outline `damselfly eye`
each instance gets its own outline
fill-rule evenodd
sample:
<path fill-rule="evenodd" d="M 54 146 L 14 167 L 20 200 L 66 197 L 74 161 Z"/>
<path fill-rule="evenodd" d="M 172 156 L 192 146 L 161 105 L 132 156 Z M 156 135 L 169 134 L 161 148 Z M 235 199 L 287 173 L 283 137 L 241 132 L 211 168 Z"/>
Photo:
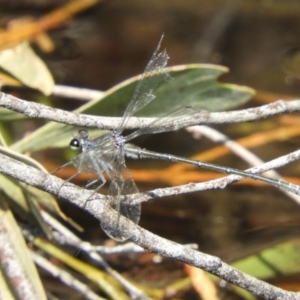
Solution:
<path fill-rule="evenodd" d="M 73 150 L 78 150 L 76 149 L 80 148 L 80 141 L 77 139 L 75 138 L 71 140 L 70 144 L 70 148 Z"/>

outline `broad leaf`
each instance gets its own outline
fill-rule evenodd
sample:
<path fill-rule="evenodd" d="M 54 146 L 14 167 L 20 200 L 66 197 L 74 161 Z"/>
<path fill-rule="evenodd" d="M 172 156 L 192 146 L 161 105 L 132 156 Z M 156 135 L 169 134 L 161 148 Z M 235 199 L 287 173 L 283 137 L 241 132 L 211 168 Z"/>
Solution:
<path fill-rule="evenodd" d="M 47 299 L 45 292 L 41 283 L 40 278 L 31 257 L 29 250 L 18 225 L 13 216 L 11 212 L 5 204 L 5 201 L 1 201 L 0 208 L 1 230 L 1 237 L 2 247 L 9 247 L 11 253 L 13 250 L 13 257 L 14 261 L 10 261 L 10 265 L 14 263 L 18 265 L 18 272 L 19 280 L 26 280 L 22 283 L 27 285 L 26 294 L 27 292 L 27 298 L 30 294 L 32 299 Z M 12 276 L 10 274 L 6 274 L 2 274 L 6 277 Z M 5 286 L 0 285 L 0 288 L 6 290 Z M 5 257 L 1 258 L 5 260 Z M 3 271 L 5 273 L 5 267 Z M 14 278 L 10 279 L 13 280 Z"/>
<path fill-rule="evenodd" d="M 50 95 L 53 89 L 54 82 L 52 77 L 46 66 L 42 60 L 36 55 L 27 42 L 17 45 L 15 48 L 11 49 L 4 50 L 0 52 L 0 67 L 10 74 L 12 75 L 25 85 L 39 90 L 45 94 Z"/>
<path fill-rule="evenodd" d="M 222 84 L 217 81 L 218 77 L 229 70 L 225 67 L 214 65 L 193 64 L 168 68 L 173 79 L 171 82 L 162 82 L 155 92 L 156 98 L 137 115 L 148 116 L 159 115 L 173 109 L 177 106 L 183 106 L 190 105 L 213 111 L 229 109 L 245 103 L 253 96 L 254 91 L 250 88 L 229 84 Z M 76 113 L 82 113 L 98 115 L 122 115 L 133 94 L 136 84 L 140 77 L 136 76 L 110 89 L 101 96 L 101 98 L 93 100 L 76 110 Z M 73 133 L 76 133 L 77 128 L 73 126 L 51 122 L 47 124 L 33 133 L 12 146 L 13 149 L 20 152 L 35 151 L 45 148 L 52 147 L 59 147 L 68 145 Z M 102 132 L 97 128 L 98 135 Z"/>

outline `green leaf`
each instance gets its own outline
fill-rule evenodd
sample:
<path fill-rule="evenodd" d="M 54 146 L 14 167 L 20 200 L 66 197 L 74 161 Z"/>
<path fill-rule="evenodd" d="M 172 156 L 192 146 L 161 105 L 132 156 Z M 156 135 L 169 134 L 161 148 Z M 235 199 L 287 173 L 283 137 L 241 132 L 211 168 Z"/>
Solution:
<path fill-rule="evenodd" d="M 9 200 L 15 211 L 24 218 L 25 216 L 29 219 L 33 217 L 30 214 L 30 213 L 34 215 L 36 220 L 40 225 L 44 229 L 45 233 L 49 235 L 48 227 L 43 220 L 40 215 L 40 209 L 37 203 L 38 203 L 43 207 L 52 212 L 53 214 L 58 215 L 63 219 L 79 230 L 82 228 L 71 219 L 66 216 L 60 209 L 55 198 L 50 194 L 33 187 L 29 186 L 17 181 L 8 178 L 0 174 L 0 187 L 8 197 Z M 47 172 L 42 165 L 41 166 L 38 162 L 27 156 L 16 152 L 6 147 L 0 147 L 0 153 L 4 154 L 12 158 L 22 162 L 30 166 L 32 166 L 45 172 Z"/>
<path fill-rule="evenodd" d="M 35 238 L 33 241 L 34 245 L 38 247 L 43 251 L 56 258 L 65 264 L 69 267 L 75 270 L 85 277 L 100 288 L 104 292 L 108 295 L 110 299 L 127 300 L 130 298 L 124 293 L 122 288 L 118 282 L 112 277 L 105 272 L 82 261 L 69 254 L 65 251 L 52 244 L 48 241 L 43 240 L 39 238 Z"/>
<path fill-rule="evenodd" d="M 2 190 L 6 195 L 10 205 L 13 209 L 18 215 L 23 217 L 23 219 L 30 220 L 30 210 L 26 199 L 23 193 L 21 188 L 19 187 L 18 182 L 11 179 L 3 175 L 0 175 L 0 190 Z"/>
<path fill-rule="evenodd" d="M 7 121 L 27 120 L 28 120 L 28 117 L 21 114 L 5 108 L 0 107 L 0 119 L 2 122 Z"/>
<path fill-rule="evenodd" d="M 58 210 L 53 209 L 54 205 L 53 202 L 56 203 L 53 196 L 44 192 L 45 197 L 39 198 L 34 197 L 35 188 L 23 184 L 17 181 L 10 179 L 3 175 L 0 175 L 0 189 L 3 193 L 7 195 L 7 200 L 10 206 L 14 212 L 29 223 L 37 221 L 47 236 L 50 238 L 52 233 L 48 226 L 45 222 L 41 216 L 41 210 L 37 202 L 43 204 L 45 203 L 44 207 L 45 207 L 51 211 L 57 213 Z M 48 201 L 44 200 L 47 199 Z"/>
<path fill-rule="evenodd" d="M 153 116 L 162 114 L 172 110 L 176 107 L 188 105 L 205 109 L 211 111 L 221 111 L 232 108 L 245 103 L 251 99 L 254 94 L 254 90 L 246 87 L 230 84 L 222 84 L 217 81 L 218 77 L 228 72 L 228 68 L 216 65 L 204 64 L 191 64 L 189 65 L 176 66 L 168 68 L 170 74 L 173 79 L 172 81 L 162 82 L 155 91 L 156 98 L 136 115 L 141 116 Z M 100 99 L 91 102 L 81 107 L 80 111 L 89 114 L 97 114 L 114 116 L 115 115 L 122 115 L 132 96 L 139 77 L 135 77 L 124 82 L 109 90 Z"/>
<path fill-rule="evenodd" d="M 263 279 L 267 279 L 272 278 L 279 275 L 288 275 L 300 272 L 300 263 L 299 265 L 300 257 L 300 239 L 297 239 L 279 244 L 274 247 L 261 251 L 260 253 L 238 261 L 232 264 L 232 266 L 246 273 L 255 277 Z"/>
<path fill-rule="evenodd" d="M 174 79 L 170 82 L 162 82 L 155 92 L 156 98 L 137 115 L 149 116 L 158 115 L 170 111 L 177 106 L 183 106 L 190 105 L 210 110 L 222 110 L 232 108 L 247 102 L 253 95 L 254 91 L 250 88 L 229 84 L 222 84 L 218 83 L 217 78 L 229 70 L 225 67 L 214 65 L 195 64 L 189 65 L 177 66 L 169 68 L 170 74 Z M 141 76 L 136 76 L 119 84 L 105 92 L 100 98 L 89 102 L 79 108 L 74 112 L 98 115 L 122 115 L 132 96 L 138 80 Z M 59 147 L 68 145 L 73 133 L 76 133 L 77 127 L 73 126 L 51 122 L 42 127 L 10 147 L 18 152 L 35 151 L 50 147 Z M 102 132 L 97 129 L 98 135 Z"/>
<path fill-rule="evenodd" d="M 9 209 L 5 206 L 5 201 L 0 201 L 0 209 L 1 231 L 1 238 L 2 244 L 10 247 L 11 251 L 13 250 L 13 252 L 20 268 L 21 268 L 25 278 L 27 279 L 28 283 L 30 282 L 31 292 L 35 299 L 47 299 L 37 271 L 35 266 L 31 258 L 31 256 L 18 225 Z M 1 290 L 6 287 L 1 286 Z M 8 275 L 4 273 L 4 277 Z"/>
<path fill-rule="evenodd" d="M 2 299 L 11 300 L 15 300 L 15 296 L 14 296 L 13 292 L 8 285 L 7 281 L 5 279 L 4 275 L 0 269 L 0 286 Z"/>
<path fill-rule="evenodd" d="M 0 52 L 0 67 L 23 83 L 25 85 L 39 90 L 45 94 L 50 95 L 53 89 L 54 82 L 52 77 L 48 69 L 44 63 L 35 53 L 31 48 L 27 42 L 24 42 L 11 49 L 4 50 Z"/>
<path fill-rule="evenodd" d="M 47 172 L 47 170 L 40 164 L 35 160 L 27 156 L 14 151 L 7 147 L 0 146 L 0 153 L 1 153 L 7 156 L 22 162 L 28 165 L 36 168 L 41 170 L 45 172 Z"/>

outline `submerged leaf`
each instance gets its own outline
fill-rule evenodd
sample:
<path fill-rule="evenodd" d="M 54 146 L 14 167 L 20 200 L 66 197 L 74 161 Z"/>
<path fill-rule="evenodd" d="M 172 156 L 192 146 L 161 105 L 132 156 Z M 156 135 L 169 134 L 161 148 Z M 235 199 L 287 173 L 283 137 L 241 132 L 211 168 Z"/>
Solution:
<path fill-rule="evenodd" d="M 282 243 L 270 248 L 263 250 L 259 254 L 250 256 L 244 259 L 238 261 L 232 264 L 232 266 L 252 276 L 263 279 L 269 279 L 278 276 L 279 274 L 284 275 L 289 275 L 294 274 L 300 272 L 300 267 L 299 263 L 300 259 L 300 239 L 295 239 L 290 241 Z"/>

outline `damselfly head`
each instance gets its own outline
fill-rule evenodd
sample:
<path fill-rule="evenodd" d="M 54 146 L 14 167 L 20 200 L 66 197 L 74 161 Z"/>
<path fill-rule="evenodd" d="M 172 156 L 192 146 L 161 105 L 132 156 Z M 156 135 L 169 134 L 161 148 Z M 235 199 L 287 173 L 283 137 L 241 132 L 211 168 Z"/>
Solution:
<path fill-rule="evenodd" d="M 72 150 L 78 150 L 76 149 L 80 148 L 82 149 L 85 142 L 88 138 L 88 131 L 84 130 L 79 130 L 77 136 L 74 136 L 74 137 L 71 141 L 69 145 Z"/>
<path fill-rule="evenodd" d="M 70 143 L 70 147 L 72 150 L 76 150 L 81 147 L 81 143 L 80 142 L 77 138 L 73 138 Z"/>

